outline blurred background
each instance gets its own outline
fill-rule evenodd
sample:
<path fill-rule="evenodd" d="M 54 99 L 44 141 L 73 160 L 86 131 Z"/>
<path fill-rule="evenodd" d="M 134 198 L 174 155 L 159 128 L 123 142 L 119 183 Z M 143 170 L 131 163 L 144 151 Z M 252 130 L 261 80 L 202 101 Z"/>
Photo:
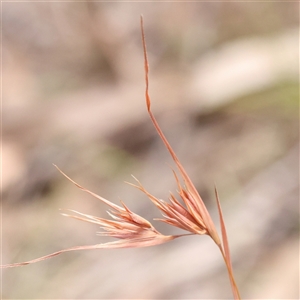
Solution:
<path fill-rule="evenodd" d="M 153 110 L 163 131 L 195 184 L 217 224 L 218 218 L 214 196 L 214 183 L 218 187 L 229 237 L 235 276 L 243 299 L 299 299 L 299 293 L 299 154 L 298 150 L 299 128 L 299 4 L 295 2 L 194 2 L 189 3 L 163 2 L 82 2 L 2 2 L 2 263 L 24 262 L 71 246 L 98 244 L 110 240 L 96 235 L 98 226 L 63 217 L 58 209 L 71 209 L 101 217 L 108 217 L 105 205 L 79 190 L 53 167 L 53 162 L 72 178 L 90 190 L 116 203 L 121 199 L 135 212 L 150 220 L 160 217 L 160 213 L 143 194 L 123 182 L 132 181 L 131 174 L 137 177 L 150 192 L 160 198 L 167 199 L 169 191 L 177 192 L 170 166 L 175 167 L 156 133 L 146 112 L 144 96 L 144 74 L 139 15 L 143 13 L 150 66 L 150 90 Z M 210 238 L 202 235 L 182 238 L 166 244 L 150 248 L 84 251 L 64 254 L 50 260 L 19 268 L 3 270 L 2 299 L 231 299 L 232 295 L 225 267 L 220 254 Z M 175 228 L 153 221 L 157 229 L 166 234 L 180 232 Z"/>

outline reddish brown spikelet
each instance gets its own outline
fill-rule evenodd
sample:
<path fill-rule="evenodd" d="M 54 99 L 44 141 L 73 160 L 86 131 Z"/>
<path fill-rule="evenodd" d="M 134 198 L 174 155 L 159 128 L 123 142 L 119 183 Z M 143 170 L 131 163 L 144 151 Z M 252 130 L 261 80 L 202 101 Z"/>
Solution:
<path fill-rule="evenodd" d="M 107 212 L 113 220 L 106 219 L 97 217 L 71 210 L 75 215 L 63 213 L 63 215 L 84 221 L 98 224 L 103 231 L 99 232 L 99 235 L 117 238 L 123 240 L 113 244 L 114 245 L 123 245 L 123 247 L 140 247 L 157 245 L 171 240 L 180 236 L 166 236 L 157 231 L 151 223 L 139 215 L 133 212 L 121 201 L 122 207 L 115 204 L 104 198 L 97 195 L 97 198 L 106 204 L 113 208 L 113 210 Z M 57 169 L 66 177 L 70 180 L 78 187 L 88 193 L 92 193 L 71 179 L 56 166 Z M 136 243 L 132 243 L 133 240 Z"/>
<path fill-rule="evenodd" d="M 203 223 L 196 220 L 192 213 L 191 213 L 177 200 L 173 194 L 170 194 L 169 203 L 161 199 L 157 198 L 148 192 L 136 178 L 134 179 L 138 182 L 138 186 L 130 183 L 129 184 L 137 188 L 147 195 L 150 200 L 156 205 L 158 209 L 160 209 L 163 215 L 164 219 L 155 219 L 166 223 L 173 226 L 183 229 L 192 233 L 193 234 L 207 234 L 207 229 Z"/>

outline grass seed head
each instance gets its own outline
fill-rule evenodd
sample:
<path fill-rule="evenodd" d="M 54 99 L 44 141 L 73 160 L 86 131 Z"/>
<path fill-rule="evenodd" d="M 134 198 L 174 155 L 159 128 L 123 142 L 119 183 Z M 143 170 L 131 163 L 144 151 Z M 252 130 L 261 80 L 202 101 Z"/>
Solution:
<path fill-rule="evenodd" d="M 117 205 L 110 201 L 88 190 L 77 183 L 69 177 L 56 166 L 55 167 L 68 179 L 79 188 L 100 200 L 112 209 L 107 213 L 112 219 L 106 219 L 78 212 L 73 210 L 69 210 L 72 214 L 66 212 L 62 215 L 83 221 L 98 224 L 102 230 L 98 234 L 102 236 L 117 238 L 118 240 L 106 243 L 86 246 L 79 246 L 66 249 L 32 260 L 26 262 L 10 264 L 0 266 L 3 268 L 22 266 L 44 260 L 58 255 L 65 252 L 71 251 L 95 249 L 143 247 L 158 245 L 182 236 L 191 234 L 206 235 L 210 236 L 220 249 L 227 268 L 233 293 L 235 299 L 241 299 L 233 275 L 230 257 L 229 247 L 226 230 L 218 195 L 216 190 L 216 196 L 220 220 L 222 235 L 222 243 L 219 237 L 218 233 L 207 209 L 203 201 L 187 173 L 183 167 L 159 126 L 151 110 L 151 102 L 149 94 L 149 69 L 144 31 L 143 20 L 141 15 L 141 25 L 142 41 L 144 57 L 145 81 L 146 86 L 145 93 L 147 110 L 151 120 L 156 130 L 169 152 L 185 185 L 181 185 L 179 178 L 173 170 L 181 202 L 171 193 L 169 197 L 169 202 L 159 199 L 148 192 L 136 178 L 137 184 L 128 183 L 145 193 L 162 214 L 163 218 L 158 220 L 189 232 L 188 234 L 174 235 L 165 235 L 156 230 L 151 223 L 139 215 L 133 212 L 121 201 L 121 206 Z"/>

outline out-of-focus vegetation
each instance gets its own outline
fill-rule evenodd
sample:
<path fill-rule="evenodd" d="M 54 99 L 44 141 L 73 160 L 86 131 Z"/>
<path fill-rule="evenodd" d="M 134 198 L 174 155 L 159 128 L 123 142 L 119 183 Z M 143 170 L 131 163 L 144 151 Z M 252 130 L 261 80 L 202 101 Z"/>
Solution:
<path fill-rule="evenodd" d="M 3 2 L 2 7 L 2 258 L 4 263 L 25 261 L 71 246 L 101 243 L 106 240 L 96 236 L 97 227 L 60 216 L 58 208 L 69 208 L 107 218 L 106 207 L 84 194 L 59 174 L 51 164 L 54 163 L 83 186 L 115 202 L 121 198 L 132 210 L 149 219 L 159 217 L 154 207 L 142 194 L 122 182 L 131 180 L 130 174 L 134 174 L 150 192 L 165 199 L 176 187 L 169 163 L 173 166 L 146 113 L 144 97 L 144 76 L 139 17 L 143 13 L 150 64 L 150 87 L 153 109 L 163 130 L 217 221 L 216 206 L 213 194 L 214 182 L 218 187 L 228 229 L 235 274 L 243 299 L 299 299 L 299 204 L 298 200 L 299 82 L 299 4 L 295 2 L 195 2 L 191 3 L 145 2 Z M 3 299 L 127 298 L 154 299 L 229 299 L 231 293 L 222 259 L 208 238 L 196 236 L 179 239 L 168 244 L 150 248 L 96 251 L 66 254 L 38 264 L 3 271 Z M 158 223 L 157 228 L 165 233 L 175 232 L 172 228 Z"/>

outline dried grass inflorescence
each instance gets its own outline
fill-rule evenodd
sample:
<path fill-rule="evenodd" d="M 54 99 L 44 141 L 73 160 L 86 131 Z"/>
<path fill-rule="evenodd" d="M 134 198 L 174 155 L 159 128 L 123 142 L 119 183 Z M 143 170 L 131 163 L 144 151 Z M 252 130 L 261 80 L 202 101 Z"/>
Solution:
<path fill-rule="evenodd" d="M 173 171 L 177 185 L 179 195 L 182 201 L 178 201 L 175 196 L 171 193 L 169 198 L 169 202 L 157 198 L 148 192 L 134 176 L 137 184 L 128 183 L 141 191 L 142 190 L 161 212 L 164 217 L 160 221 L 187 231 L 189 233 L 178 235 L 164 235 L 154 228 L 150 222 L 133 212 L 121 201 L 121 206 L 115 204 L 83 187 L 77 183 L 55 166 L 64 176 L 79 188 L 100 200 L 112 209 L 107 212 L 112 219 L 106 219 L 81 213 L 73 210 L 68 210 L 74 214 L 65 213 L 61 214 L 65 216 L 92 223 L 98 224 L 102 230 L 99 235 L 117 238 L 117 241 L 100 244 L 74 247 L 58 251 L 54 253 L 32 260 L 25 262 L 2 265 L 1 268 L 6 268 L 22 266 L 44 260 L 58 255 L 65 252 L 80 250 L 115 248 L 123 248 L 144 247 L 157 245 L 168 242 L 182 236 L 194 234 L 210 236 L 220 250 L 227 268 L 234 298 L 241 299 L 234 279 L 231 262 L 226 230 L 217 190 L 215 190 L 218 209 L 219 213 L 222 236 L 222 242 L 219 236 L 217 230 L 203 201 L 195 187 L 160 128 L 151 110 L 151 101 L 149 95 L 149 82 L 148 78 L 149 70 L 143 22 L 143 19 L 141 15 L 141 23 L 142 41 L 144 54 L 145 81 L 146 85 L 145 96 L 148 113 L 156 130 L 172 157 L 178 169 L 184 184 L 183 187 L 175 171 Z"/>

